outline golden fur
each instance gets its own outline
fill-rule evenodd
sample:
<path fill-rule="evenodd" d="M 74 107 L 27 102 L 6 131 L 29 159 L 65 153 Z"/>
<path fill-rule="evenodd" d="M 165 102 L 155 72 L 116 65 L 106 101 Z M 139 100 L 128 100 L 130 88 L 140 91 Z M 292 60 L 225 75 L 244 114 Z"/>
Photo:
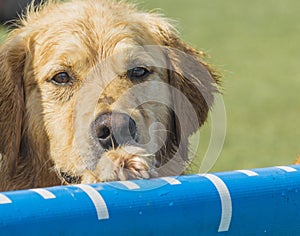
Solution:
<path fill-rule="evenodd" d="M 122 180 L 137 178 L 146 178 L 179 173 L 183 171 L 188 160 L 188 136 L 197 130 L 206 119 L 209 108 L 213 102 L 213 93 L 217 92 L 215 75 L 201 59 L 202 53 L 190 47 L 179 39 L 170 21 L 157 14 L 139 11 L 132 4 L 105 0 L 95 0 L 75 1 L 64 3 L 51 1 L 38 9 L 31 9 L 10 34 L 0 49 L 0 136 L 0 190 L 8 190 L 48 186 L 71 183 L 90 183 L 99 181 Z M 127 114 L 135 121 L 139 143 L 159 145 L 158 151 L 150 145 L 139 146 L 125 143 L 107 150 L 102 149 L 91 135 L 91 125 L 99 115 L 108 112 Z M 138 66 L 149 63 L 151 71 L 144 81 L 130 79 L 126 73 L 128 67 L 133 63 Z M 72 78 L 72 83 L 58 85 L 53 83 L 53 78 L 64 71 Z M 185 96 L 187 100 L 181 99 L 169 88 L 174 88 Z M 147 45 L 164 47 L 161 49 L 148 50 Z M 159 124 L 154 131 L 154 135 L 149 134 L 153 124 Z M 191 119 L 191 107 L 196 115 L 197 122 Z M 169 86 L 157 86 L 160 82 Z M 161 65 L 155 67 L 150 63 Z M 131 89 L 133 93 L 125 93 Z M 146 99 L 145 103 L 138 102 Z"/>

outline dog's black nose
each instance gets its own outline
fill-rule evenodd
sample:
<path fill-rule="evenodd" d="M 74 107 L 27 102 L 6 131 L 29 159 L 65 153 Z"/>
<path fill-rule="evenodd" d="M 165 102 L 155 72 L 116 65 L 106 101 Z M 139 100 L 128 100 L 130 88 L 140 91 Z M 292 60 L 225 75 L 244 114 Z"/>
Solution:
<path fill-rule="evenodd" d="M 102 114 L 95 119 L 94 126 L 94 131 L 99 142 L 101 146 L 105 149 L 115 148 L 122 144 L 127 144 L 131 143 L 136 140 L 137 132 L 136 124 L 134 120 L 128 115 L 123 113 L 116 113 L 108 113 Z"/>

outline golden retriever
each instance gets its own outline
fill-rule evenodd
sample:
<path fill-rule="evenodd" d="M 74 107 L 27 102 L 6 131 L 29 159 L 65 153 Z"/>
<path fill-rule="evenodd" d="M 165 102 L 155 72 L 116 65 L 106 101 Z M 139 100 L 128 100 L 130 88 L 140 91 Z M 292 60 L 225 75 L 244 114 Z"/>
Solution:
<path fill-rule="evenodd" d="M 192 48 L 179 39 L 171 21 L 158 14 L 140 11 L 133 5 L 129 3 L 105 0 L 76 0 L 69 2 L 51 1 L 34 9 L 31 7 L 15 29 L 11 31 L 0 50 L 0 159 L 0 190 L 7 190 L 49 186 L 63 184 L 84 183 L 145 178 L 182 174 L 188 162 L 188 137 L 203 124 L 214 101 L 214 93 L 218 93 L 216 73 L 202 60 L 203 53 Z"/>

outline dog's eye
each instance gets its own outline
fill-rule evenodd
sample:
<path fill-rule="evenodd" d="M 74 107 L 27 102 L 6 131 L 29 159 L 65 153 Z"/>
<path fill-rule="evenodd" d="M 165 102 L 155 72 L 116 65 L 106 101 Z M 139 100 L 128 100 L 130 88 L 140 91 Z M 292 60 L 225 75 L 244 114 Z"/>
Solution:
<path fill-rule="evenodd" d="M 72 78 L 67 74 L 69 73 L 63 72 L 56 74 L 51 80 L 54 84 L 59 85 L 63 85 L 70 84 L 72 80 Z"/>
<path fill-rule="evenodd" d="M 134 68 L 133 68 L 127 71 L 127 75 L 130 79 L 134 80 L 135 79 L 140 79 L 144 78 L 150 74 L 150 71 L 147 69 L 143 67 L 136 67 Z"/>

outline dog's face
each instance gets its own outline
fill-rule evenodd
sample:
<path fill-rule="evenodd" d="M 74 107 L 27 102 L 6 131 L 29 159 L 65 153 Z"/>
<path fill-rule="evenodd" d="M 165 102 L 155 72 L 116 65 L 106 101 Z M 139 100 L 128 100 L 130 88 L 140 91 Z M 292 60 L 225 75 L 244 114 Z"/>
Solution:
<path fill-rule="evenodd" d="M 49 57 L 45 64 L 39 61 L 31 66 L 36 75 L 25 75 L 36 79 L 36 89 L 26 92 L 30 98 L 26 101 L 28 107 L 32 107 L 31 116 L 38 116 L 34 119 L 29 119 L 28 123 L 41 117 L 41 114 L 36 113 L 31 101 L 42 101 L 43 120 L 39 120 L 44 126 L 49 138 L 51 156 L 54 161 L 59 172 L 68 173 L 75 176 L 82 176 L 86 173 L 93 173 L 98 181 L 112 180 L 121 178 L 113 166 L 127 165 L 127 159 L 137 158 L 137 165 L 144 165 L 133 169 L 141 168 L 144 173 L 137 172 L 134 177 L 147 177 L 148 169 L 158 164 L 155 155 L 164 145 L 169 130 L 171 94 L 168 86 L 162 86 L 168 82 L 167 70 L 162 66 L 158 68 L 157 60 L 163 57 L 163 53 L 158 51 L 147 52 L 147 49 L 133 41 L 126 38 L 117 41 L 109 55 L 101 59 L 102 50 L 107 51 L 105 47 L 86 55 L 88 49 L 81 42 L 86 39 L 82 35 L 78 35 L 78 39 L 69 34 L 68 42 L 54 40 L 55 46 L 60 48 L 56 58 Z M 35 51 L 36 58 L 43 58 L 44 50 L 51 50 L 48 45 L 46 49 L 42 47 Z M 111 155 L 117 155 L 117 161 L 121 164 L 112 164 Z M 98 165 L 106 171 L 93 172 Z M 119 157 L 118 152 L 129 152 Z M 78 41 L 76 45 L 69 44 L 74 40 Z M 110 37 L 113 42 L 115 36 L 119 39 L 118 35 Z M 144 45 L 150 45 L 154 42 L 148 42 Z M 99 45 L 92 45 L 93 50 Z M 108 164 L 109 171 L 104 167 Z M 99 29 L 106 26 L 99 25 Z M 37 124 L 32 123 L 32 128 Z"/>
<path fill-rule="evenodd" d="M 21 99 L 24 103 L 24 109 L 16 112 L 22 116 L 22 131 L 20 153 L 26 156 L 31 152 L 22 149 L 29 149 L 32 142 L 38 143 L 36 152 L 40 155 L 47 155 L 52 162 L 55 170 L 66 182 L 90 182 L 137 178 L 147 178 L 160 175 L 160 168 L 178 153 L 183 160 L 180 165 L 186 161 L 187 147 L 187 137 L 204 122 L 215 91 L 215 81 L 208 67 L 197 59 L 197 52 L 187 46 L 175 36 L 169 22 L 156 15 L 137 11 L 134 7 L 123 3 L 103 1 L 81 1 L 73 3 L 53 4 L 48 5 L 38 13 L 32 13 L 20 29 L 15 30 L 2 50 L 2 55 L 9 57 L 5 66 L 5 73 L 15 64 L 16 75 L 21 77 L 23 93 Z M 190 54 L 191 56 L 180 54 L 177 50 Z M 175 96 L 179 91 L 184 97 Z M 178 174 L 173 171 L 165 173 Z"/>

